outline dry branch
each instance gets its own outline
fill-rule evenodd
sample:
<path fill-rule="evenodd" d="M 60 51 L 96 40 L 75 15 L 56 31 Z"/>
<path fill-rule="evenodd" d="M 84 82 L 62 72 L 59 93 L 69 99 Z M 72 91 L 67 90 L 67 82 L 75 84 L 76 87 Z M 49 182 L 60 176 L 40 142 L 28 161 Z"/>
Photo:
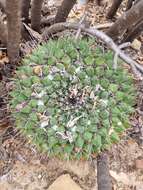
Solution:
<path fill-rule="evenodd" d="M 117 69 L 118 63 L 118 55 L 119 54 L 115 53 L 113 63 L 114 63 L 113 66 L 114 69 Z M 129 42 L 125 42 L 127 43 L 124 43 L 118 46 L 118 48 L 122 49 L 127 47 L 131 46 L 131 43 Z"/>
<path fill-rule="evenodd" d="M 143 67 L 139 65 L 136 61 L 133 60 L 121 50 L 120 49 L 109 36 L 108 37 L 105 33 L 94 28 L 85 28 L 84 26 L 80 26 L 81 30 L 81 31 L 98 38 L 104 42 L 107 46 L 117 54 L 118 54 L 121 59 L 131 66 L 133 72 L 136 76 L 137 78 L 142 79 L 142 76 L 140 72 L 142 72 L 143 74 Z M 55 24 L 50 27 L 43 33 L 42 37 L 44 41 L 48 39 L 54 34 L 58 32 L 62 31 L 66 29 L 71 29 L 78 30 L 79 28 L 79 24 L 65 23 L 59 23 Z"/>
<path fill-rule="evenodd" d="M 103 29 L 111 27 L 113 23 L 106 23 L 102 24 L 98 24 L 92 28 L 99 29 Z"/>
<path fill-rule="evenodd" d="M 81 27 L 84 23 L 87 15 L 86 14 L 85 12 L 83 15 L 84 16 L 82 16 L 80 21 L 79 22 L 79 29 L 78 29 L 76 34 L 75 39 L 78 40 L 81 32 L 81 30 L 80 25 Z"/>

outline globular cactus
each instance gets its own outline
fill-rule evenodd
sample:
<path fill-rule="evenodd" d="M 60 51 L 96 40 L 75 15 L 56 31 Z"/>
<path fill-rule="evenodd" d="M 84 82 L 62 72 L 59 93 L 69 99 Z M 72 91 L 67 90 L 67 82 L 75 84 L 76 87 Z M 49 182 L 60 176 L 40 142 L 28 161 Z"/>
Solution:
<path fill-rule="evenodd" d="M 46 152 L 50 156 L 59 157 L 63 159 L 88 159 L 105 149 L 107 149 L 114 143 L 118 142 L 123 131 L 129 127 L 129 116 L 134 112 L 135 94 L 135 89 L 133 84 L 133 80 L 130 74 L 120 65 L 115 71 L 112 66 L 113 57 L 112 52 L 105 53 L 100 49 L 95 47 L 93 40 L 87 40 L 83 39 L 77 43 L 71 38 L 52 40 L 34 50 L 32 54 L 23 59 L 23 65 L 19 67 L 16 73 L 14 81 L 14 87 L 11 93 L 11 100 L 10 105 L 13 116 L 15 119 L 15 125 L 25 134 L 42 150 Z"/>

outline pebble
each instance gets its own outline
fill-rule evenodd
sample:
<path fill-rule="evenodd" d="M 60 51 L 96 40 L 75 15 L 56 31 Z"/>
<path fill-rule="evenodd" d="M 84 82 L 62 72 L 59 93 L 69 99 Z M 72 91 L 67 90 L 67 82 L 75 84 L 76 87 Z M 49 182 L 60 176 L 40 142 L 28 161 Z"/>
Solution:
<path fill-rule="evenodd" d="M 79 186 L 79 185 L 75 183 L 72 179 L 69 174 L 64 174 L 66 175 L 63 175 L 57 178 L 54 182 L 48 189 L 49 190 L 82 190 Z"/>

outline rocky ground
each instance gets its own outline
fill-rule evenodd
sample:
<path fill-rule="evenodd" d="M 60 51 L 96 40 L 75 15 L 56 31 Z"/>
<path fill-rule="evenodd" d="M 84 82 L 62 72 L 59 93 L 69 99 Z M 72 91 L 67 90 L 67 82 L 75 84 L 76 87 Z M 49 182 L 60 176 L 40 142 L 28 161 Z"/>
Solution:
<path fill-rule="evenodd" d="M 7 110 L 6 103 L 8 99 L 6 95 L 10 89 L 11 85 L 8 74 L 2 78 L 4 79 L 0 82 L 0 155 L 0 189 L 5 190 L 81 190 L 97 190 L 96 175 L 96 161 L 61 161 L 54 158 L 49 158 L 44 154 L 37 151 L 35 147 L 30 144 L 9 122 L 9 116 L 5 110 Z M 121 143 L 113 146 L 109 153 L 110 163 L 110 174 L 112 178 L 113 190 L 143 190 L 143 128 L 142 130 L 143 122 L 142 116 L 137 113 L 132 117 L 131 122 L 133 127 L 124 134 Z M 108 8 L 107 4 L 104 6 L 98 8 L 94 2 L 89 4 L 88 11 L 89 18 L 91 25 L 106 24 L 112 23 L 112 21 L 106 19 L 104 15 Z M 140 37 L 132 46 L 133 51 L 128 49 L 129 53 L 137 60 L 143 64 L 142 53 L 140 49 L 142 41 Z M 43 13 L 44 17 L 47 17 L 55 12 L 55 4 L 58 5 L 61 1 L 59 0 L 45 2 L 43 9 Z M 82 13 L 83 7 L 75 6 L 69 17 L 70 21 L 80 20 L 79 19 Z M 3 65 L 7 63 L 7 58 L 2 52 L 0 55 L 0 65 L 3 69 Z M 139 98 L 137 109 L 142 110 L 142 98 Z M 139 97 L 142 97 L 142 83 L 139 87 Z M 119 17 L 124 7 L 123 5 L 117 15 Z"/>
<path fill-rule="evenodd" d="M 73 190 L 97 190 L 96 177 L 96 161 L 61 161 L 54 158 L 50 159 L 45 155 L 37 152 L 36 149 L 29 144 L 22 141 L 22 137 L 18 138 L 13 138 L 5 140 L 1 147 L 0 158 L 0 189 L 7 190 L 62 190 L 66 189 Z M 110 161 L 110 174 L 112 178 L 113 190 L 142 190 L 143 184 L 143 147 L 130 137 L 125 135 L 122 140 L 120 144 L 114 145 L 109 153 Z"/>

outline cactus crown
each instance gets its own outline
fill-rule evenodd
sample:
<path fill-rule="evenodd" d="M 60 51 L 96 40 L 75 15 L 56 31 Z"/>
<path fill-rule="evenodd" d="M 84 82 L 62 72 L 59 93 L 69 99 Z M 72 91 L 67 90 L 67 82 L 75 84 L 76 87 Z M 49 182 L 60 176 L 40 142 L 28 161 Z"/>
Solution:
<path fill-rule="evenodd" d="M 108 148 L 113 143 L 119 142 L 120 135 L 129 125 L 129 116 L 134 111 L 133 107 L 133 103 L 135 99 L 135 91 L 132 78 L 125 69 L 120 66 L 115 70 L 113 69 L 112 64 L 113 56 L 111 52 L 104 53 L 101 48 L 95 48 L 94 41 L 92 40 L 85 40 L 83 39 L 78 43 L 69 38 L 64 39 L 52 40 L 45 44 L 40 46 L 30 55 L 24 58 L 23 65 L 19 67 L 16 73 L 14 81 L 15 86 L 11 93 L 11 100 L 10 105 L 15 121 L 15 125 L 23 131 L 38 147 L 47 152 L 49 156 L 56 156 L 65 159 L 88 159 L 103 150 Z"/>

